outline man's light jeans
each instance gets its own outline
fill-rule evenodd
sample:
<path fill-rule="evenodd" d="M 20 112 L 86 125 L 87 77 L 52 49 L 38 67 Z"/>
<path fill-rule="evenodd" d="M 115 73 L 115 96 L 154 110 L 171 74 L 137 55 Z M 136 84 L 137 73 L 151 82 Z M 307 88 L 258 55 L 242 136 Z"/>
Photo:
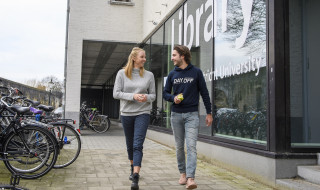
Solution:
<path fill-rule="evenodd" d="M 171 112 L 171 124 L 173 131 L 175 139 L 176 147 L 176 151 L 178 166 L 180 173 L 186 173 L 186 178 L 195 178 L 195 173 L 197 161 L 197 150 L 196 148 L 198 132 L 199 124 L 199 112 L 193 112 L 183 113 Z M 185 161 L 184 141 L 186 138 L 187 158 L 187 165 Z"/>

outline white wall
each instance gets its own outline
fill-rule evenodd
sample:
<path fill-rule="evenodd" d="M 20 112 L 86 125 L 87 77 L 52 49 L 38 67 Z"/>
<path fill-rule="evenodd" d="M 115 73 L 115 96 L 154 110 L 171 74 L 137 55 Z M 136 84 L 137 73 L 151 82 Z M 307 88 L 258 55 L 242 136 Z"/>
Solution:
<path fill-rule="evenodd" d="M 144 0 L 143 21 L 143 38 L 144 38 L 154 29 L 156 25 L 154 25 L 150 22 L 148 22 L 153 20 L 159 24 L 166 15 L 180 2 L 184 1 L 185 0 Z M 155 12 L 161 12 L 161 14 L 157 13 Z M 166 5 L 161 5 L 164 4 Z"/>
<path fill-rule="evenodd" d="M 70 0 L 70 17 L 68 30 L 69 38 L 68 43 L 66 76 L 66 102 L 65 106 L 66 110 L 66 118 L 74 119 L 78 121 L 79 117 L 80 103 L 81 79 L 82 57 L 82 46 L 83 40 L 113 41 L 138 43 L 142 41 L 142 33 L 143 24 L 142 20 L 143 12 L 143 0 L 138 0 L 134 1 L 135 5 L 133 6 L 119 5 L 111 5 L 108 0 Z"/>

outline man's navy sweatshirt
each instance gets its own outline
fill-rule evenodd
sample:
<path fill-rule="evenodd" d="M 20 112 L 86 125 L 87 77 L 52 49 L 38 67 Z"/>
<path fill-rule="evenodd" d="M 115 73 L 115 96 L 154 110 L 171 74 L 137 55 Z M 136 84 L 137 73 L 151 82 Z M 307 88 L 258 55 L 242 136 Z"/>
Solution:
<path fill-rule="evenodd" d="M 165 86 L 163 93 L 163 98 L 167 101 L 174 102 L 174 97 L 181 93 L 183 94 L 184 99 L 178 104 L 173 103 L 172 108 L 172 112 L 184 113 L 198 111 L 199 97 L 199 91 L 201 95 L 206 109 L 207 114 L 211 113 L 211 104 L 209 95 L 203 75 L 202 71 L 198 68 L 194 67 L 191 63 L 184 69 L 178 67 L 174 67 L 176 68 L 170 72 L 167 78 Z M 173 94 L 170 93 L 173 91 Z"/>

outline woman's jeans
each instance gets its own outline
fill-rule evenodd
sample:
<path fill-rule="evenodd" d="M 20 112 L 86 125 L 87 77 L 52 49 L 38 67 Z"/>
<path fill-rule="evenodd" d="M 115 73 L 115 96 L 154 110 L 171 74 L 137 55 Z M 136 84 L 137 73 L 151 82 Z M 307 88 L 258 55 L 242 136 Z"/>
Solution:
<path fill-rule="evenodd" d="M 126 141 L 128 156 L 129 160 L 133 160 L 133 166 L 137 166 L 141 167 L 141 163 L 143 155 L 143 145 L 145 138 L 147 130 L 149 124 L 150 116 L 149 114 L 140 114 L 142 115 L 132 116 L 121 116 L 121 120 L 123 127 L 126 139 Z"/>
<path fill-rule="evenodd" d="M 199 123 L 199 117 L 198 112 L 193 112 L 183 113 L 171 112 L 171 125 L 173 130 L 176 146 L 176 151 L 178 166 L 180 173 L 186 173 L 186 178 L 195 178 L 195 173 L 197 161 L 197 151 L 196 146 L 198 133 Z M 185 160 L 184 141 L 186 138 L 187 158 L 187 166 Z"/>

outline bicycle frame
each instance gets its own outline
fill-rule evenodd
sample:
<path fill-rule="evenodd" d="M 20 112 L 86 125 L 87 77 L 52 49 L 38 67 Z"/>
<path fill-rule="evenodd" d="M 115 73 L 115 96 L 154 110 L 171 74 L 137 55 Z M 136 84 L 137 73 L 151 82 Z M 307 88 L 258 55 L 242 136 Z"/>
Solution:
<path fill-rule="evenodd" d="M 18 135 L 21 141 L 22 141 L 28 152 L 30 152 L 30 148 L 29 147 L 25 141 L 25 140 L 21 135 L 20 133 L 17 133 L 17 126 L 22 127 L 17 119 L 17 114 L 16 114 L 13 119 L 8 126 L 4 128 L 0 135 L 1 140 L 1 144 L 3 144 L 3 142 L 6 138 L 10 131 L 13 130 L 14 133 Z M 2 156 L 7 153 L 2 152 L 2 148 L 3 148 L 1 145 L 1 152 Z M 7 111 L 12 112 L 10 109 L 6 108 L 5 108 Z M 0 115 L 3 111 L 3 108 L 0 112 Z M 7 159 L 1 158 L 0 159 L 1 160 L 5 160 Z M 13 152 L 12 152 L 10 153 L 15 153 Z M 18 151 L 17 153 L 19 153 Z"/>
<path fill-rule="evenodd" d="M 5 142 L 4 141 L 10 133 L 12 131 L 19 136 L 20 139 L 27 151 L 30 152 L 30 148 L 26 142 L 24 137 L 23 137 L 21 133 L 18 133 L 17 129 L 22 127 L 20 122 L 18 118 L 18 114 L 17 114 L 8 107 L 2 107 L 0 110 L 0 115 L 5 118 L 12 117 L 14 118 L 11 120 L 9 125 L 4 128 L 0 134 L 1 145 Z M 4 116 L 1 114 L 6 111 L 7 111 L 13 115 L 8 115 Z M 2 154 L 1 157 L 7 153 L 2 152 L 3 148 L 2 146 L 1 147 L 1 151 L 0 153 Z M 0 160 L 5 160 L 7 159 L 1 158 L 0 157 Z M 13 153 L 15 152 L 11 152 L 9 153 Z M 37 133 L 36 136 L 38 135 Z M 18 151 L 17 153 L 19 153 Z"/>
<path fill-rule="evenodd" d="M 81 110 L 80 113 L 80 118 L 81 116 L 85 119 L 84 121 L 86 122 L 85 125 L 91 127 L 92 127 L 91 122 L 92 124 L 92 120 L 93 122 L 95 117 L 96 117 L 97 113 L 95 110 L 92 110 L 92 112 L 90 112 L 86 110 Z M 90 114 L 92 115 L 89 115 Z"/>

